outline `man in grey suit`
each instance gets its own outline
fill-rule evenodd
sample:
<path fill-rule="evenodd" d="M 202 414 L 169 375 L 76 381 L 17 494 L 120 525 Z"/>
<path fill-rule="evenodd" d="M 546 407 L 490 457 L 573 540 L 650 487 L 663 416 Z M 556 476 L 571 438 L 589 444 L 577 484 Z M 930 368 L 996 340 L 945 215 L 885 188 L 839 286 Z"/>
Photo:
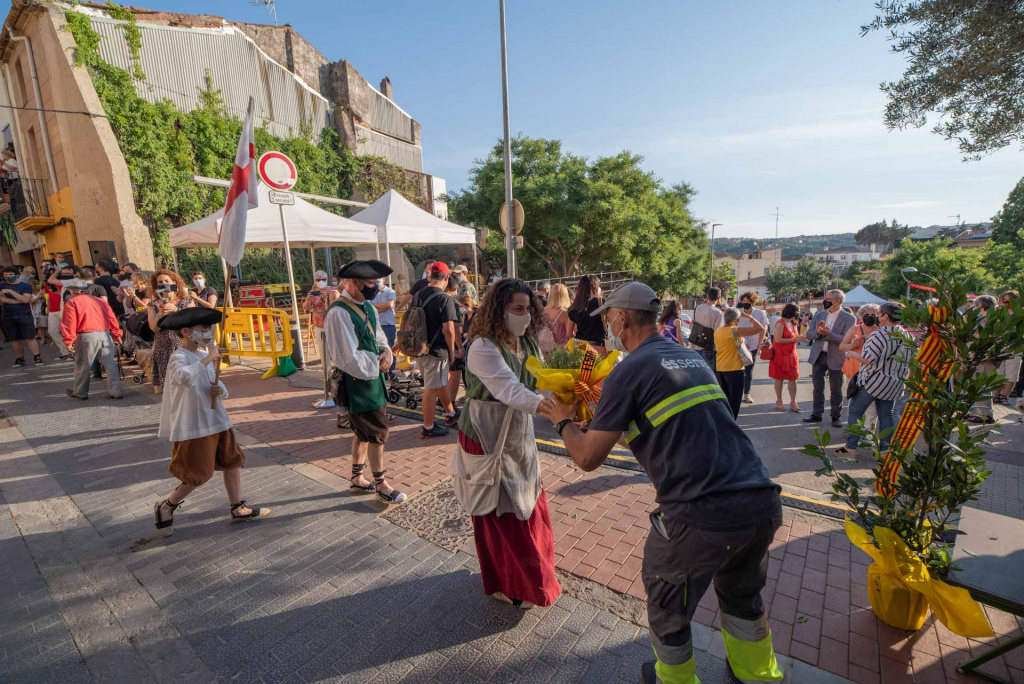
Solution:
<path fill-rule="evenodd" d="M 823 300 L 823 310 L 816 313 L 812 319 L 807 335 L 812 344 L 808 361 L 812 366 L 813 400 L 812 415 L 804 420 L 805 424 L 821 422 L 824 411 L 824 395 L 825 377 L 828 376 L 830 389 L 831 423 L 833 427 L 842 427 L 841 417 L 843 401 L 843 375 L 841 371 L 845 358 L 845 352 L 840 351 L 839 346 L 848 330 L 856 324 L 856 316 L 841 309 L 846 296 L 842 290 L 829 290 Z"/>

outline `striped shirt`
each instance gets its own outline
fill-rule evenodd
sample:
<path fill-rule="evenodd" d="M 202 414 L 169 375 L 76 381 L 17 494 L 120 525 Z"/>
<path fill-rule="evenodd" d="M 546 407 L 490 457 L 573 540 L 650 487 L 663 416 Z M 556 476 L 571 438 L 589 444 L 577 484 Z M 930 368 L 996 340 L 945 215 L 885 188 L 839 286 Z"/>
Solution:
<path fill-rule="evenodd" d="M 869 336 L 863 347 L 862 355 L 869 363 L 862 365 L 860 371 L 860 385 L 875 398 L 881 400 L 894 400 L 899 398 L 903 393 L 908 370 L 906 359 L 910 352 L 896 334 L 904 330 L 899 326 L 889 326 L 878 329 Z"/>

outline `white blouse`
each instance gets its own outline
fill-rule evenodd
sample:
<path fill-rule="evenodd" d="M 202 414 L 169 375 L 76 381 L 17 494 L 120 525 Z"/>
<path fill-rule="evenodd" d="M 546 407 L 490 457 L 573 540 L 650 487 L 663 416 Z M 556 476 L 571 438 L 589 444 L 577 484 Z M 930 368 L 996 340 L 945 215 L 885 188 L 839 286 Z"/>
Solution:
<path fill-rule="evenodd" d="M 483 338 L 476 338 L 470 346 L 467 361 L 467 369 L 478 378 L 497 401 L 535 416 L 542 397 L 526 388 L 506 362 L 497 346 L 490 340 Z"/>
<path fill-rule="evenodd" d="M 164 390 L 162 394 L 161 414 L 158 434 L 160 438 L 176 442 L 204 437 L 228 430 L 233 426 L 222 401 L 217 401 L 215 407 L 211 408 L 211 388 L 215 375 L 214 364 L 205 365 L 200 362 L 208 355 L 203 351 L 192 352 L 182 347 L 171 354 L 165 375 Z M 217 382 L 223 393 L 219 399 L 226 399 L 228 394 L 223 382 Z"/>

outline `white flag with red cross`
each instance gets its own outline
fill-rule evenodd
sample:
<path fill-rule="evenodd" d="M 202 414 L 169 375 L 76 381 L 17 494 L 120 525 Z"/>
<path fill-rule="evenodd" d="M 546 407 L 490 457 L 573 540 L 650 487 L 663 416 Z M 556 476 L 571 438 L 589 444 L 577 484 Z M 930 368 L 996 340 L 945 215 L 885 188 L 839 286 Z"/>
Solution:
<path fill-rule="evenodd" d="M 244 249 L 248 210 L 258 207 L 258 195 L 257 190 L 258 176 L 256 169 L 254 134 L 254 98 L 250 96 L 246 115 L 237 148 L 230 186 L 228 190 L 219 238 L 218 253 L 231 266 L 237 266 L 241 260 Z"/>

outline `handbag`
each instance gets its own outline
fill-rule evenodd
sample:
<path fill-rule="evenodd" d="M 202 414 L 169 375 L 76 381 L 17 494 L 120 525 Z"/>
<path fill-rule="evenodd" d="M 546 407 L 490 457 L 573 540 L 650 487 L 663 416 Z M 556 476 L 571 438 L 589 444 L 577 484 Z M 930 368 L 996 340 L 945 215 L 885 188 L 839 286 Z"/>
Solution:
<path fill-rule="evenodd" d="M 714 330 L 694 320 L 688 342 L 706 351 L 712 351 L 714 348 Z"/>
<path fill-rule="evenodd" d="M 495 511 L 498 505 L 501 487 L 501 461 L 508 435 L 513 409 L 509 406 L 505 413 L 498 439 L 494 449 L 491 453 L 482 455 L 466 454 L 457 443 L 453 453 L 451 467 L 454 476 L 453 485 L 455 495 L 469 516 L 483 516 Z"/>
<path fill-rule="evenodd" d="M 767 346 L 763 346 L 760 351 L 760 356 L 761 360 L 770 361 L 774 358 L 774 353 L 775 349 L 773 344 L 768 344 Z"/>
<path fill-rule="evenodd" d="M 853 398 L 861 389 L 859 382 L 859 370 L 849 380 L 846 391 L 846 398 L 849 400 Z"/>
<path fill-rule="evenodd" d="M 737 349 L 742 365 L 746 367 L 754 364 L 753 356 L 745 344 L 738 335 L 735 327 L 732 331 L 737 347 Z"/>

